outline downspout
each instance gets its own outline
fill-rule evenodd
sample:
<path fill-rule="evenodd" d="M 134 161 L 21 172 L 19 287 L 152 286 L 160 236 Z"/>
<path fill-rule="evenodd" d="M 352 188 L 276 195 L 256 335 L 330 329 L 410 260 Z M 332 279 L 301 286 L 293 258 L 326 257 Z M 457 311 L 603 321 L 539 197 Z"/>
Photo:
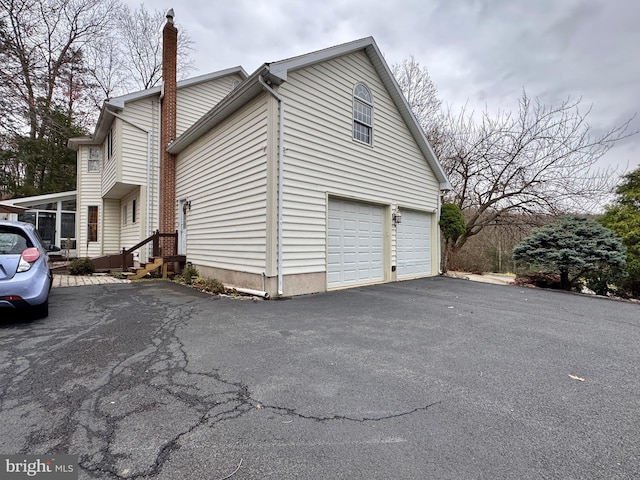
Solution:
<path fill-rule="evenodd" d="M 148 135 L 148 155 L 147 166 L 148 164 L 147 179 L 148 183 L 147 190 L 147 233 L 146 231 L 147 238 L 152 235 L 154 230 L 153 225 L 153 214 L 156 203 L 155 192 L 156 180 L 154 158 L 153 152 L 154 132 L 159 132 L 159 128 L 158 119 L 160 115 L 160 110 L 159 101 L 151 100 L 151 130 Z"/>
<path fill-rule="evenodd" d="M 283 189 L 284 177 L 283 173 L 284 163 L 284 101 L 281 96 L 276 93 L 264 80 L 261 74 L 258 79 L 263 88 L 273 96 L 278 101 L 279 107 L 279 123 L 278 142 L 279 146 L 278 153 L 278 210 L 277 233 L 278 254 L 277 255 L 277 281 L 278 295 L 283 296 Z"/>
<path fill-rule="evenodd" d="M 437 197 L 436 223 L 437 241 L 437 252 L 438 266 L 437 270 L 439 276 L 443 274 L 442 244 L 442 233 L 439 224 L 440 216 L 442 209 L 442 201 L 445 190 L 442 190 Z"/>

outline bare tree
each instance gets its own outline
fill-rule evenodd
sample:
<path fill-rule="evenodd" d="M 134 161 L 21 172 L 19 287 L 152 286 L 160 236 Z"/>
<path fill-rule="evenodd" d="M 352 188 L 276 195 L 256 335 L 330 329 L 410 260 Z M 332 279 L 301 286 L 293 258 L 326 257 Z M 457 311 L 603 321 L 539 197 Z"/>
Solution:
<path fill-rule="evenodd" d="M 462 210 L 466 223 L 466 231 L 456 239 L 451 251 L 452 260 L 469 239 L 488 227 L 506 225 L 518 217 L 518 222 L 541 215 L 556 215 L 560 213 L 592 212 L 602 207 L 615 187 L 615 175 L 609 170 L 596 168 L 597 161 L 620 140 L 636 133 L 629 131 L 630 120 L 601 134 L 595 134 L 587 121 L 591 108 L 581 109 L 581 99 L 573 100 L 569 98 L 555 106 L 545 105 L 523 92 L 517 112 L 490 113 L 486 110 L 478 116 L 464 108 L 457 112 L 448 111 L 441 113 L 441 102 L 427 71 L 412 58 L 392 68 L 398 82 L 448 176 L 453 188 L 446 196 L 445 201 L 456 204 Z"/>
<path fill-rule="evenodd" d="M 162 54 L 161 29 L 166 19 L 166 12 L 159 10 L 149 11 L 141 4 L 137 9 L 132 10 L 126 5 L 122 7 L 122 16 L 118 23 L 118 29 L 123 43 L 121 47 L 129 72 L 133 74 L 132 78 L 138 88 L 147 89 L 158 85 L 161 80 L 162 66 Z M 193 49 L 193 42 L 186 31 L 179 27 L 178 40 L 178 67 L 179 75 L 182 79 L 194 68 L 190 55 Z"/>
<path fill-rule="evenodd" d="M 138 90 L 142 90 L 154 87 L 161 81 L 162 65 L 162 53 L 161 30 L 166 20 L 165 13 L 160 10 L 148 11 L 142 3 L 137 9 L 132 9 L 125 5 L 119 5 L 112 15 L 111 29 L 100 41 L 87 45 L 85 52 L 87 67 L 93 82 L 92 97 L 96 106 L 100 107 L 104 99 Z M 193 42 L 184 28 L 179 27 L 178 58 L 178 78 L 185 78 L 194 69 L 192 60 Z"/>
<path fill-rule="evenodd" d="M 442 103 L 438 96 L 438 92 L 436 87 L 428 73 L 427 69 L 422 66 L 412 57 L 392 66 L 391 70 L 403 93 L 411 109 L 435 151 L 439 154 L 439 149 L 442 124 Z"/>
<path fill-rule="evenodd" d="M 2 112 L 0 123 L 0 195 L 27 195 L 72 189 L 74 184 L 74 156 L 65 148 L 67 138 L 83 134 L 94 122 L 104 98 L 126 93 L 136 88 L 148 88 L 159 83 L 161 72 L 161 48 L 160 30 L 166 18 L 160 10 L 150 13 L 142 5 L 133 11 L 114 0 L 0 0 L 0 107 Z M 193 42 L 182 31 L 179 49 L 179 65 L 184 76 L 191 68 L 189 53 Z"/>
<path fill-rule="evenodd" d="M 89 91 L 95 107 L 100 108 L 105 98 L 110 98 L 118 94 L 134 90 L 134 84 L 130 69 L 127 64 L 121 39 L 119 34 L 115 29 L 106 33 L 100 42 L 95 42 L 86 45 L 84 52 L 88 71 L 90 75 L 92 87 Z"/>
<path fill-rule="evenodd" d="M 465 233 L 458 238 L 453 252 L 460 250 L 467 240 L 488 226 L 498 224 L 509 214 L 545 214 L 556 215 L 562 213 L 592 212 L 604 204 L 606 196 L 615 188 L 615 178 L 611 171 L 595 168 L 595 164 L 616 142 L 629 135 L 628 129 L 630 120 L 596 136 L 587 121 L 590 110 L 580 111 L 580 100 L 567 99 L 557 106 L 548 106 L 530 98 L 523 91 L 517 114 L 504 113 L 493 116 L 485 111 L 478 121 L 464 110 L 457 114 L 449 114 L 446 119 L 440 159 L 448 175 L 453 188 L 449 195 L 452 202 L 458 205 L 465 214 L 467 225 Z"/>
<path fill-rule="evenodd" d="M 28 0 L 0 0 L 0 8 L 3 20 L 0 26 L 0 85 L 1 93 L 10 105 L 7 112 L 15 129 L 27 128 L 29 137 L 33 139 L 40 138 L 50 126 L 51 112 L 56 102 L 66 103 L 61 78 L 68 73 L 72 65 L 79 62 L 78 54 L 85 43 L 101 36 L 107 24 L 107 12 L 111 9 L 114 0 L 52 0 L 48 2 Z"/>
<path fill-rule="evenodd" d="M 107 27 L 109 10 L 116 0 L 0 0 L 0 96 L 3 100 L 2 138 L 0 171 L 2 195 L 20 196 L 74 189 L 75 160 L 66 147 L 66 138 L 80 134 L 75 113 L 83 103 L 82 89 L 84 72 L 82 49 L 86 43 L 98 39 Z"/>

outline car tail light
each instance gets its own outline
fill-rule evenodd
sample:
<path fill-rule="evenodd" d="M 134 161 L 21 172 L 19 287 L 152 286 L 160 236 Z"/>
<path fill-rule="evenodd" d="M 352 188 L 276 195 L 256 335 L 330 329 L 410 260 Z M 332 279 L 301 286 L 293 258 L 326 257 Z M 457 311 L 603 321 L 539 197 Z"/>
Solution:
<path fill-rule="evenodd" d="M 17 272 L 24 272 L 29 270 L 34 262 L 40 257 L 40 251 L 36 248 L 28 248 L 23 251 L 20 260 L 18 267 Z"/>

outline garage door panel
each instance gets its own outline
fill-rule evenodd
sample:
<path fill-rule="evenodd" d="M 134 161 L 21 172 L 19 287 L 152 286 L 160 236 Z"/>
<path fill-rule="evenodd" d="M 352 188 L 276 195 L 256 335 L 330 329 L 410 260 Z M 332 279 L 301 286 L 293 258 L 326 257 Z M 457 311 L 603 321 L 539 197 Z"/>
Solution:
<path fill-rule="evenodd" d="M 383 242 L 384 208 L 351 201 L 330 199 L 329 204 L 328 277 L 328 288 L 355 285 L 383 281 L 384 277 L 383 258 Z"/>
<path fill-rule="evenodd" d="M 431 275 L 431 214 L 404 210 L 402 213 L 402 223 L 397 226 L 397 266 L 398 278 L 409 278 L 413 277 Z"/>

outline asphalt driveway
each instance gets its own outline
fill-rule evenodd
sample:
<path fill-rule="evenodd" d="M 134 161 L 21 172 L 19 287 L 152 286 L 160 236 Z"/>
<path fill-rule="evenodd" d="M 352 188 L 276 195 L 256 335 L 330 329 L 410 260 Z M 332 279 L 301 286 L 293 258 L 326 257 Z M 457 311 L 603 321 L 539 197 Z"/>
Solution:
<path fill-rule="evenodd" d="M 619 479 L 640 478 L 640 305 L 511 286 L 498 286 L 440 277 L 275 301 L 254 301 L 212 297 L 182 286 L 160 281 L 53 289 L 48 320 L 6 321 L 0 326 L 0 454 L 68 453 L 80 455 L 80 478 L 197 479 L 510 479 L 514 478 Z"/>

